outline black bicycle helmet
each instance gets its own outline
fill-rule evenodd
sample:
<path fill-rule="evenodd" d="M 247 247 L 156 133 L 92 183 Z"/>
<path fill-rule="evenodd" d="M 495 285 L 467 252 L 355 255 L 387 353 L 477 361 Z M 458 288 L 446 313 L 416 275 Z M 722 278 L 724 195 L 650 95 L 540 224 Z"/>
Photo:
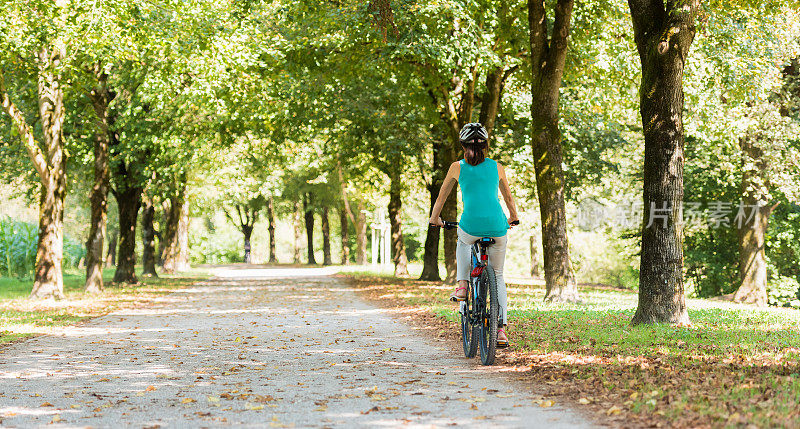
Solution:
<path fill-rule="evenodd" d="M 473 143 L 485 143 L 488 139 L 488 133 L 485 127 L 481 124 L 476 122 L 477 123 L 469 123 L 463 126 L 461 130 L 459 135 L 459 139 L 462 144 Z"/>

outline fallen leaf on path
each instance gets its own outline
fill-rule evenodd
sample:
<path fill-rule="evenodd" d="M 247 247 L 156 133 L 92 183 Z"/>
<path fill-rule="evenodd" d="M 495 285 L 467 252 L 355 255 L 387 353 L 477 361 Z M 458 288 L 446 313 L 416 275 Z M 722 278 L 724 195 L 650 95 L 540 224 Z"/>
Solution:
<path fill-rule="evenodd" d="M 194 402 L 196 402 L 196 400 L 192 398 L 187 398 L 189 397 L 182 399 L 181 402 L 182 404 L 186 404 Z"/>
<path fill-rule="evenodd" d="M 587 398 L 583 397 L 578 400 L 578 403 L 585 405 L 589 404 L 592 402 Z"/>
<path fill-rule="evenodd" d="M 617 415 L 621 413 L 623 409 L 615 405 L 611 407 L 606 411 L 607 416 L 608 415 Z"/>

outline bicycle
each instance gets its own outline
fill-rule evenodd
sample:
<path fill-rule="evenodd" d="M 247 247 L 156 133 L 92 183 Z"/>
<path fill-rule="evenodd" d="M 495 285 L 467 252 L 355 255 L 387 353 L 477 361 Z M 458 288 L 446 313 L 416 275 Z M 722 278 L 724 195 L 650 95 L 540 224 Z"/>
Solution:
<path fill-rule="evenodd" d="M 460 302 L 460 312 L 463 349 L 466 357 L 470 358 L 475 357 L 479 347 L 482 365 L 490 365 L 494 363 L 496 353 L 499 310 L 497 285 L 494 270 L 489 263 L 487 249 L 496 241 L 489 237 L 482 237 L 472 245 L 471 254 L 470 279 L 466 299 Z M 458 227 L 458 222 L 450 222 L 444 221 L 443 229 L 454 229 Z M 519 221 L 514 221 L 511 225 L 518 225 Z M 508 347 L 507 343 L 501 347 Z"/>

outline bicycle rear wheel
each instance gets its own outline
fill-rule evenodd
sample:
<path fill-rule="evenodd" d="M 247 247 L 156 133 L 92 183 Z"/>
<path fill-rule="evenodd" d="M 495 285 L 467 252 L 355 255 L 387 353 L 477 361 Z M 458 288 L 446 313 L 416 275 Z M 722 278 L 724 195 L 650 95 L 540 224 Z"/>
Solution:
<path fill-rule="evenodd" d="M 461 315 L 462 343 L 464 352 L 467 358 L 471 358 L 475 356 L 477 352 L 479 331 L 474 317 L 476 306 L 472 282 L 470 282 L 467 293 L 467 299 L 461 303 L 460 309 Z"/>
<path fill-rule="evenodd" d="M 499 310 L 497 286 L 495 275 L 493 268 L 487 265 L 484 269 L 480 279 L 482 299 L 477 300 L 481 304 L 480 336 L 480 347 L 481 361 L 483 365 L 491 365 L 494 363 L 496 351 Z"/>

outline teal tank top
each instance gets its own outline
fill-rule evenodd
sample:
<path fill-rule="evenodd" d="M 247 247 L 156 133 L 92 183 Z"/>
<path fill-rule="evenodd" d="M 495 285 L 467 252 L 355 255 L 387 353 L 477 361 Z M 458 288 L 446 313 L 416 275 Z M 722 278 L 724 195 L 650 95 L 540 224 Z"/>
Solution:
<path fill-rule="evenodd" d="M 507 219 L 498 199 L 499 181 L 497 162 L 487 157 L 483 162 L 475 166 L 470 165 L 462 159 L 460 163 L 460 172 L 458 180 L 461 191 L 464 209 L 458 225 L 470 235 L 481 237 L 500 237 L 505 235 L 509 227 Z"/>

